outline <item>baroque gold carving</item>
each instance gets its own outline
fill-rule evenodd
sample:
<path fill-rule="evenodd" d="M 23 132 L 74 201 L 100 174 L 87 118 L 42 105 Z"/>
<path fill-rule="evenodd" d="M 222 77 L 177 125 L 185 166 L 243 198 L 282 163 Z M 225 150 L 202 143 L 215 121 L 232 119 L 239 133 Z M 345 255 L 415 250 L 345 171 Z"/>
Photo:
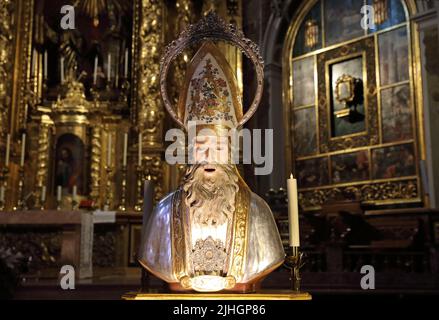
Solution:
<path fill-rule="evenodd" d="M 13 42 L 12 27 L 13 29 L 12 21 L 14 6 L 14 1 L 6 0 L 0 0 L 0 17 L 1 21 L 0 26 L 0 126 L 0 130 L 4 133 L 8 132 L 8 118 L 9 116 L 8 111 L 11 100 L 10 97 L 11 85 L 11 68 Z"/>
<path fill-rule="evenodd" d="M 154 183 L 154 201 L 157 202 L 163 197 L 164 193 L 162 184 L 163 178 L 163 162 L 161 159 L 160 155 L 148 155 L 144 157 L 144 163 L 145 167 L 144 172 L 144 178 L 148 178 L 149 175 Z"/>
<path fill-rule="evenodd" d="M 153 148 L 160 148 L 162 144 L 163 119 L 164 115 L 160 97 L 159 74 L 159 67 L 161 51 L 163 47 L 163 22 L 162 24 L 164 5 L 162 1 L 154 0 L 141 0 L 141 10 L 138 45 L 138 64 L 139 70 L 137 75 L 138 79 L 137 123 L 141 132 L 145 131 L 143 144 L 147 143 L 148 147 Z"/>
<path fill-rule="evenodd" d="M 173 84 L 171 91 L 171 95 L 173 100 L 175 104 L 178 102 L 179 90 L 183 85 L 187 63 L 191 58 L 187 55 L 193 53 L 191 51 L 182 55 L 181 55 L 176 58 L 173 72 L 173 76 L 171 80 Z M 174 34 L 175 38 L 192 22 L 192 15 L 191 13 L 193 9 L 192 2 L 191 0 L 177 0 L 176 5 L 177 16 L 175 30 Z"/>
<path fill-rule="evenodd" d="M 36 175 L 37 187 L 47 186 L 49 169 L 49 156 L 50 148 L 49 148 L 52 123 L 48 116 L 43 115 L 40 127 L 38 139 L 37 166 L 37 173 Z M 37 199 L 40 199 L 41 195 L 41 189 L 37 188 L 36 192 L 37 194 Z"/>
<path fill-rule="evenodd" d="M 99 125 L 92 128 L 91 137 L 91 159 L 90 174 L 91 178 L 90 191 L 90 197 L 94 202 L 96 207 L 100 207 L 100 187 L 101 165 L 102 147 L 101 143 L 102 133 L 102 129 Z"/>
<path fill-rule="evenodd" d="M 354 186 L 332 188 L 320 189 L 309 191 L 304 191 L 299 193 L 299 202 L 302 208 L 312 208 L 321 206 L 327 202 L 336 200 L 340 198 L 346 199 L 347 198 L 361 200 L 359 201 L 372 203 L 377 202 L 382 202 L 390 200 L 395 201 L 417 200 L 420 195 L 417 180 L 412 179 L 410 180 L 394 181 L 377 183 L 373 183 Z"/>
<path fill-rule="evenodd" d="M 15 67 L 14 65 L 16 75 L 13 83 L 12 104 L 11 113 L 11 132 L 15 132 L 15 130 L 26 127 L 26 107 L 29 101 L 29 77 L 31 65 L 31 48 L 30 44 L 32 40 L 32 31 L 34 0 L 24 0 L 22 1 L 14 1 L 17 7 L 17 10 L 22 10 L 17 19 L 17 28 L 21 31 L 17 33 L 17 38 L 15 39 L 17 43 L 15 54 Z"/>

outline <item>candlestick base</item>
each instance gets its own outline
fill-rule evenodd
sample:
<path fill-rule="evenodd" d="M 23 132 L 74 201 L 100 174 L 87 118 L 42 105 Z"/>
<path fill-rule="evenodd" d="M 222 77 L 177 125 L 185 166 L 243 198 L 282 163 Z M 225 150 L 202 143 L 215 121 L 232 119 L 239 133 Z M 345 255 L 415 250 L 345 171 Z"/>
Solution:
<path fill-rule="evenodd" d="M 106 179 L 106 195 L 105 200 L 104 207 L 106 211 L 110 210 L 111 205 L 112 201 L 112 178 L 113 172 L 112 167 L 107 165 L 105 169 L 106 169 L 107 176 Z"/>
<path fill-rule="evenodd" d="M 304 264 L 303 257 L 303 253 L 299 251 L 299 247 L 297 246 L 291 246 L 289 251 L 286 257 L 285 262 L 284 264 L 286 268 L 290 269 L 291 275 L 290 273 L 291 288 L 293 291 L 298 292 L 300 291 L 301 278 L 300 273 L 300 269 Z"/>
<path fill-rule="evenodd" d="M 59 211 L 61 210 L 62 201 L 62 197 L 59 197 L 59 199 L 57 195 L 56 204 L 56 210 Z"/>
<path fill-rule="evenodd" d="M 1 211 L 5 210 L 6 204 L 5 197 L 7 192 L 8 182 L 8 176 L 9 170 L 7 166 L 4 166 L 0 172 L 0 184 L 3 188 L 3 197 L 4 198 L 0 199 L 0 211 Z"/>
<path fill-rule="evenodd" d="M 19 173 L 18 192 L 18 198 L 16 206 L 12 207 L 14 211 L 27 210 L 26 202 L 25 198 L 24 181 L 24 168 L 22 164 L 19 168 Z"/>
<path fill-rule="evenodd" d="M 72 210 L 74 211 L 78 210 L 78 206 L 79 202 L 74 199 L 72 201 Z"/>

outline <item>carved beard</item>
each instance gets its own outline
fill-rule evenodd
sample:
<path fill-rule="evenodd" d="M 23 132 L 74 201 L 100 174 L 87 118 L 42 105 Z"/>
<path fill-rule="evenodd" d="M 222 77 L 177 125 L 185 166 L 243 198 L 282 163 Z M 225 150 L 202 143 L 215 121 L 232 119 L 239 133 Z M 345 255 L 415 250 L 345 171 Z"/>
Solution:
<path fill-rule="evenodd" d="M 199 164 L 189 167 L 186 173 L 183 186 L 183 190 L 187 193 L 185 200 L 186 205 L 189 207 L 191 217 L 200 225 L 210 225 L 214 226 L 223 224 L 231 219 L 235 210 L 235 196 L 239 189 L 238 182 L 238 176 L 233 165 L 201 165 Z M 206 172 L 205 167 L 215 168 L 215 172 Z"/>

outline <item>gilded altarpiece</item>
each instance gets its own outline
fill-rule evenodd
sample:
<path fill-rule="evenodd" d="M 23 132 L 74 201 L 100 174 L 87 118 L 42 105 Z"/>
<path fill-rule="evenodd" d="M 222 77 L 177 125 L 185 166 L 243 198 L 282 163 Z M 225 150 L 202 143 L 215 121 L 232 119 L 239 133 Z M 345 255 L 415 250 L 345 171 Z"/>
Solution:
<path fill-rule="evenodd" d="M 117 211 L 117 221 L 122 220 L 124 225 L 108 236 L 120 245 L 111 253 L 120 255 L 116 260 L 133 266 L 136 249 L 135 233 L 141 220 L 143 205 L 143 181 L 150 178 L 154 184 L 154 201 L 158 200 L 179 183 L 184 167 L 169 166 L 164 159 L 164 151 L 167 145 L 163 138 L 171 122 L 165 115 L 160 94 L 159 73 L 160 58 L 166 45 L 185 28 L 210 10 L 217 11 L 228 22 L 241 25 L 241 2 L 236 0 L 195 2 L 190 0 L 167 1 L 159 0 L 129 0 L 97 1 L 98 6 L 87 6 L 85 1 L 75 2 L 75 29 L 62 29 L 60 8 L 67 4 L 61 0 L 0 0 L 0 154 L 0 182 L 4 189 L 5 202 L 1 202 L 0 210 L 29 212 L 48 210 L 66 211 L 97 210 Z M 170 95 L 177 99 L 186 68 L 196 48 L 181 55 L 174 69 Z M 241 54 L 234 48 L 221 45 L 242 86 Z M 6 153 L 8 134 L 10 134 L 10 161 L 6 167 L 3 157 Z M 126 166 L 123 165 L 124 139 L 127 139 Z M 131 251 L 120 254 L 119 246 Z M 61 191 L 61 200 L 57 200 L 59 187 Z M 23 152 L 24 165 L 20 165 Z M 23 149 L 23 133 L 26 137 Z"/>

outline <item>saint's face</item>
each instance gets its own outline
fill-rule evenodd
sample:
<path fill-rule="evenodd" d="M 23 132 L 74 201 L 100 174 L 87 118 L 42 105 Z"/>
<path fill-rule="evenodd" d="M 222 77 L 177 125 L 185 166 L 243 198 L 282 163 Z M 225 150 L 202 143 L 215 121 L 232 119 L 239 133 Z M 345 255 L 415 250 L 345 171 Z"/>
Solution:
<path fill-rule="evenodd" d="M 195 137 L 193 144 L 193 153 L 194 159 L 196 164 L 202 164 L 201 168 L 204 170 L 204 176 L 207 181 L 205 182 L 214 181 L 218 174 L 223 174 L 220 164 L 227 164 L 229 159 L 229 146 L 227 137 L 207 136 L 203 135 Z"/>

